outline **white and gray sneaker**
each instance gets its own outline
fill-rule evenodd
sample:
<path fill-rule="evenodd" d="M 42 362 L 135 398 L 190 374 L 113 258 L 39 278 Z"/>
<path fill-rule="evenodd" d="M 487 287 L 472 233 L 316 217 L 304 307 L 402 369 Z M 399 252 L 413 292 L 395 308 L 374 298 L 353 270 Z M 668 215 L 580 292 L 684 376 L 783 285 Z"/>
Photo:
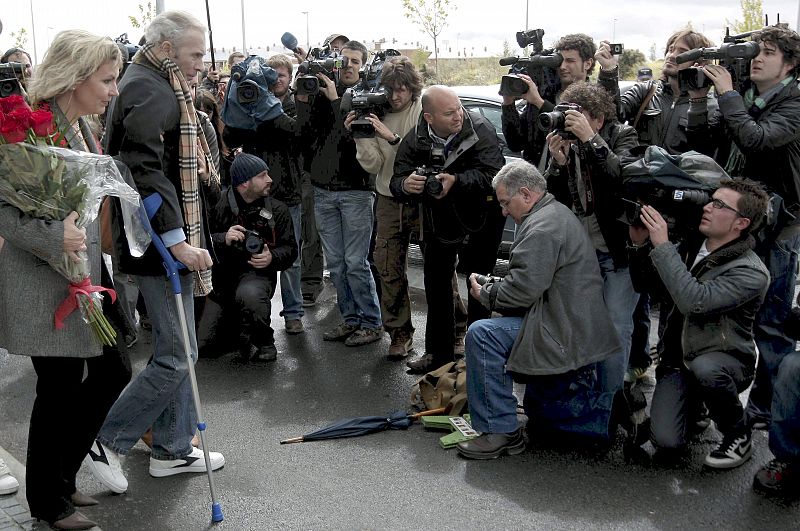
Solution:
<path fill-rule="evenodd" d="M 18 481 L 11 473 L 9 468 L 6 464 L 3 459 L 0 459 L 0 495 L 8 495 L 17 492 L 19 485 Z"/>
<path fill-rule="evenodd" d="M 98 441 L 94 441 L 87 455 L 84 459 L 84 464 L 91 470 L 93 474 L 102 484 L 115 493 L 125 493 L 128 487 L 128 482 L 122 471 L 119 456 L 116 452 L 110 449 Z"/>
<path fill-rule="evenodd" d="M 191 472 L 206 472 L 207 469 L 205 465 L 204 454 L 202 449 L 192 447 L 192 452 L 183 458 L 171 460 L 161 460 L 151 457 L 150 460 L 149 472 L 152 477 L 164 477 Z M 224 466 L 225 460 L 223 454 L 216 452 L 209 452 L 212 472 Z"/>

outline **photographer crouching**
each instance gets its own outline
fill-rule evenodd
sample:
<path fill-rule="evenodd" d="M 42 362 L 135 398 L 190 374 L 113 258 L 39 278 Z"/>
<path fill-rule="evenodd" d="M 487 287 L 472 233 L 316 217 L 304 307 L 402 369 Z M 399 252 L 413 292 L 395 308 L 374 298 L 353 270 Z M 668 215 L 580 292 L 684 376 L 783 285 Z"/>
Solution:
<path fill-rule="evenodd" d="M 621 347 L 603 300 L 603 288 L 593 244 L 579 220 L 547 191 L 546 181 L 534 166 L 520 159 L 508 164 L 491 181 L 504 214 L 519 224 L 510 255 L 508 273 L 503 279 L 482 279 L 473 273 L 469 278 L 471 295 L 488 309 L 499 312 L 503 317 L 479 320 L 470 326 L 466 338 L 467 391 L 472 426 L 483 434 L 472 440 L 457 444 L 459 453 L 469 459 L 492 459 L 504 454 L 515 455 L 525 450 L 524 432 L 517 419 L 517 400 L 513 392 L 513 378 L 526 383 L 524 406 L 536 434 L 558 431 L 606 441 L 616 433 L 616 424 L 612 421 L 613 389 L 607 389 L 596 375 L 600 363 L 617 355 Z"/>
<path fill-rule="evenodd" d="M 630 226 L 632 275 L 638 284 L 665 291 L 672 305 L 666 324 L 657 372 L 657 383 L 651 405 L 651 440 L 656 449 L 665 455 L 685 450 L 691 435 L 695 413 L 705 404 L 723 438 L 721 443 L 706 456 L 704 465 L 714 468 L 734 468 L 745 462 L 751 455 L 751 428 L 747 425 L 739 394 L 748 388 L 753 379 L 756 355 L 753 329 L 756 316 L 767 292 L 770 277 L 766 267 L 752 250 L 755 242 L 750 233 L 759 226 L 767 205 L 767 195 L 757 183 L 749 180 L 724 180 L 704 209 L 698 230 L 705 238 L 701 245 L 686 243 L 678 250 L 668 239 L 667 223 L 658 211 L 647 205 L 643 206 L 640 217 L 642 224 Z"/>
<path fill-rule="evenodd" d="M 240 352 L 245 359 L 253 358 L 260 361 L 274 361 L 278 355 L 274 342 L 274 332 L 270 325 L 271 311 L 271 300 L 277 284 L 277 273 L 289 268 L 297 257 L 298 251 L 289 209 L 284 203 L 269 197 L 272 182 L 265 162 L 257 156 L 241 153 L 235 158 L 231 168 L 231 185 L 224 190 L 212 213 L 212 236 L 221 263 L 214 270 L 215 289 L 222 297 L 235 302 L 242 315 L 243 328 L 240 334 Z"/>

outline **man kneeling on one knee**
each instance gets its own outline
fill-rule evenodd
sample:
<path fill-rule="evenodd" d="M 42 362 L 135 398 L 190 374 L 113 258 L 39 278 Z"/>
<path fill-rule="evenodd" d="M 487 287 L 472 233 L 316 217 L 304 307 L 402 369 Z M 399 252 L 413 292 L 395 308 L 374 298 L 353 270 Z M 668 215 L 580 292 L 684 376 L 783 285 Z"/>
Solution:
<path fill-rule="evenodd" d="M 213 211 L 212 236 L 221 262 L 214 270 L 215 288 L 223 300 L 223 306 L 235 306 L 241 313 L 243 327 L 240 334 L 240 353 L 243 358 L 261 361 L 274 361 L 277 356 L 271 320 L 271 300 L 276 288 L 278 272 L 289 269 L 299 255 L 289 208 L 284 203 L 269 196 L 272 181 L 268 173 L 269 168 L 263 160 L 251 154 L 241 153 L 233 161 L 230 172 L 232 184 L 224 190 Z"/>
<path fill-rule="evenodd" d="M 511 249 L 508 273 L 502 280 L 491 280 L 480 286 L 476 274 L 470 276 L 471 294 L 488 308 L 501 313 L 503 317 L 480 320 L 471 325 L 466 338 L 467 390 L 473 427 L 484 434 L 458 445 L 459 454 L 467 458 L 486 459 L 523 452 L 525 446 L 523 431 L 517 420 L 517 400 L 513 393 L 513 377 L 527 383 L 524 405 L 536 433 L 555 430 L 608 439 L 612 403 L 615 389 L 604 389 L 598 374 L 604 361 L 620 353 L 621 346 L 603 299 L 603 282 L 592 242 L 577 217 L 546 191 L 546 181 L 533 165 L 521 160 L 507 164 L 494 178 L 492 184 L 504 214 L 513 218 L 519 227 Z"/>
<path fill-rule="evenodd" d="M 677 247 L 668 240 L 667 224 L 659 212 L 650 206 L 643 206 L 640 218 L 643 226 L 632 225 L 630 229 L 632 275 L 635 283 L 652 289 L 660 289 L 659 280 L 673 304 L 665 327 L 657 375 L 657 383 L 651 405 L 651 440 L 658 451 L 685 450 L 703 403 L 722 435 L 722 442 L 705 457 L 705 465 L 714 468 L 732 468 L 740 465 L 751 456 L 751 429 L 745 424 L 743 408 L 739 396 L 752 383 L 756 358 L 753 330 L 754 319 L 765 297 L 770 277 L 766 267 L 752 250 L 754 241 L 750 233 L 760 223 L 767 206 L 768 197 L 757 183 L 747 180 L 724 180 L 704 208 L 698 231 L 705 239 L 697 237 L 693 245 L 689 240 Z M 648 234 L 651 246 L 646 244 Z"/>

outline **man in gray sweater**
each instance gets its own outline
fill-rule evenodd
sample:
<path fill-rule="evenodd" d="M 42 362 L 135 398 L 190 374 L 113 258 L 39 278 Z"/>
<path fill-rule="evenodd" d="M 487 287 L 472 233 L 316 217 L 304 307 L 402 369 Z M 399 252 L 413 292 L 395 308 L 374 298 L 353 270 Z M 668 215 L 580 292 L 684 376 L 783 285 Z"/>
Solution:
<path fill-rule="evenodd" d="M 597 377 L 598 365 L 620 353 L 621 346 L 603 299 L 603 282 L 594 248 L 585 229 L 573 213 L 547 192 L 545 179 L 531 163 L 520 160 L 508 164 L 495 176 L 492 183 L 504 215 L 512 217 L 519 226 L 511 249 L 508 273 L 503 279 L 480 284 L 477 274 L 470 275 L 470 293 L 487 308 L 502 313 L 502 317 L 476 321 L 469 328 L 466 338 L 467 391 L 473 427 L 484 434 L 457 446 L 461 456 L 474 459 L 491 459 L 501 455 L 522 453 L 526 444 L 516 416 L 517 400 L 513 393 L 512 378 L 526 383 L 525 409 L 538 431 L 555 430 L 608 440 L 614 389 L 604 389 Z"/>

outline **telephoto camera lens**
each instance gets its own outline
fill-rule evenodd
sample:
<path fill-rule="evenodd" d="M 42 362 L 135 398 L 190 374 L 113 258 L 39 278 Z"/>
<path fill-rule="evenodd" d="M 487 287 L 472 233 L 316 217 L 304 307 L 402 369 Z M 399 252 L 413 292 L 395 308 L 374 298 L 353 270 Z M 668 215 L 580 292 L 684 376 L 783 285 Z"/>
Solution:
<path fill-rule="evenodd" d="M 443 186 L 440 180 L 433 175 L 429 175 L 426 179 L 425 188 L 426 193 L 432 196 L 437 196 L 443 192 Z"/>
<path fill-rule="evenodd" d="M 492 276 L 476 274 L 475 279 L 478 284 L 482 286 L 489 282 L 493 280 Z"/>

